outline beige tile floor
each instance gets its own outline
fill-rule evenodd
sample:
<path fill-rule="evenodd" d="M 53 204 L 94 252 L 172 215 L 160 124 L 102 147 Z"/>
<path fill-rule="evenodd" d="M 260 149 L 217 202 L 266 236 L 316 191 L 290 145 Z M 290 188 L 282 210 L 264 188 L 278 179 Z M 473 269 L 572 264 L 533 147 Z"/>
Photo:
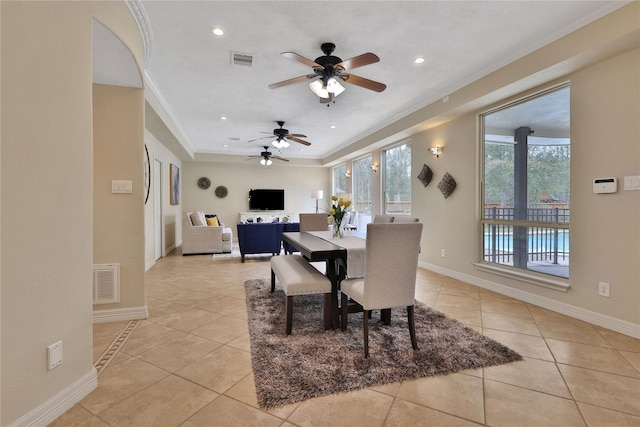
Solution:
<path fill-rule="evenodd" d="M 519 352 L 526 360 L 512 364 L 391 384 L 348 393 L 317 398 L 269 411 L 261 410 L 256 403 L 251 363 L 243 282 L 248 279 L 269 277 L 268 257 L 250 257 L 245 264 L 229 259 L 212 262 L 210 255 L 182 257 L 178 250 L 158 262 L 145 276 L 149 318 L 140 322 L 100 375 L 98 388 L 54 422 L 52 426 L 426 426 L 640 426 L 640 340 L 635 339 L 537 307 L 425 270 L 419 269 L 417 299 Z M 94 328 L 94 354 L 97 359 L 128 322 L 97 324 Z"/>

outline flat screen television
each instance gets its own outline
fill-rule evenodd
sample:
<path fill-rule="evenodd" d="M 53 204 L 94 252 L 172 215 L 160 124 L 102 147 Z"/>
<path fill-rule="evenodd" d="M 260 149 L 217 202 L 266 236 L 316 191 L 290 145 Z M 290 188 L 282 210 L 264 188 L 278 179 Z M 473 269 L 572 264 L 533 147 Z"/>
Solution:
<path fill-rule="evenodd" d="M 284 210 L 284 189 L 251 189 L 249 192 L 249 210 Z"/>

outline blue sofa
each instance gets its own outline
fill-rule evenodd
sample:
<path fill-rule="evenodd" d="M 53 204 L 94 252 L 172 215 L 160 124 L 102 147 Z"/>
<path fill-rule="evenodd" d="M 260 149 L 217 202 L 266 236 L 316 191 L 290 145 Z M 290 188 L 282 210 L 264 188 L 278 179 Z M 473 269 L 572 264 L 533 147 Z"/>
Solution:
<path fill-rule="evenodd" d="M 284 223 L 284 227 L 283 232 L 299 232 L 300 230 L 300 223 L 295 222 L 297 223 Z M 290 254 L 298 251 L 297 249 L 287 243 L 283 241 L 284 242 L 282 242 L 285 254 Z"/>
<path fill-rule="evenodd" d="M 242 262 L 244 263 L 245 259 L 245 255 L 250 254 L 271 253 L 273 255 L 280 254 L 282 245 L 282 234 L 285 224 L 281 222 L 275 222 L 271 223 L 237 223 L 237 233 Z"/>

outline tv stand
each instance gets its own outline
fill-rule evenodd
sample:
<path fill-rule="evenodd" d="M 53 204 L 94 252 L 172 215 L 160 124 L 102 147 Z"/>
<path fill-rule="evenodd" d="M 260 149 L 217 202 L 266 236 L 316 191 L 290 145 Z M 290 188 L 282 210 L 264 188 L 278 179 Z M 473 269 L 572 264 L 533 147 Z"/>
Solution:
<path fill-rule="evenodd" d="M 281 222 L 299 222 L 299 217 L 297 213 L 286 211 L 248 211 L 246 212 L 240 212 L 240 222 L 252 222 L 257 223 L 259 217 L 261 220 L 261 222 L 272 222 L 277 220 Z M 285 217 L 289 217 L 288 221 L 284 221 Z"/>

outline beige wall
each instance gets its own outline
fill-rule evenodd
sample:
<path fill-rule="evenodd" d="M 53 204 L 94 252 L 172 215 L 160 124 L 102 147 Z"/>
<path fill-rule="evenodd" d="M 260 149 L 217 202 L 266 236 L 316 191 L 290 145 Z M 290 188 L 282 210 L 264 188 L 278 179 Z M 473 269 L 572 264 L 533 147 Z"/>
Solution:
<path fill-rule="evenodd" d="M 572 75 L 571 105 L 572 149 L 571 200 L 572 216 L 571 228 L 572 260 L 577 259 L 571 270 L 572 294 L 567 296 L 577 304 L 610 316 L 640 324 L 640 217 L 640 191 L 623 191 L 624 176 L 640 174 L 640 49 L 636 49 Z M 593 178 L 615 176 L 620 181 L 617 194 L 593 194 L 592 186 Z M 611 299 L 599 297 L 597 293 L 598 280 L 611 283 Z"/>
<path fill-rule="evenodd" d="M 476 121 L 479 110 L 413 137 L 413 169 L 418 172 L 424 162 L 434 170 L 433 182 L 426 188 L 414 179 L 413 198 L 414 213 L 425 222 L 422 246 L 421 261 L 468 280 L 487 281 L 635 324 L 640 323 L 640 195 L 637 191 L 619 191 L 613 194 L 597 195 L 592 192 L 593 178 L 614 176 L 622 181 L 625 175 L 638 175 L 640 171 L 640 132 L 638 118 L 640 110 L 640 49 L 635 49 L 567 76 L 571 84 L 571 120 L 572 152 L 571 175 L 571 241 L 570 288 L 566 293 L 476 270 L 472 264 L 479 261 L 478 206 L 479 194 L 476 176 L 478 170 Z M 456 179 L 457 187 L 453 195 L 446 200 L 435 186 L 447 171 Z M 598 296 L 598 280 L 611 283 L 611 299 Z M 445 145 L 444 154 L 436 160 L 427 150 L 434 145 Z M 446 249 L 446 258 L 441 258 L 439 249 Z"/>
<path fill-rule="evenodd" d="M 92 202 L 91 23 L 87 5 L 19 3 L 3 2 L 2 25 L 2 117 L 2 246 L 11 250 L 2 252 L 2 416 L 1 425 L 7 425 L 46 400 L 92 369 L 91 326 Z M 47 371 L 47 346 L 59 340 L 63 341 L 64 363 L 53 371 Z M 27 26 L 26 22 L 39 22 Z"/>
<path fill-rule="evenodd" d="M 35 422 L 44 423 L 95 387 L 96 376 L 92 364 L 92 322 L 93 200 L 92 89 L 91 51 L 92 16 L 108 26 L 130 47 L 139 64 L 142 56 L 139 32 L 125 2 L 3 2 L 1 20 L 2 89 L 1 128 L 2 145 L 1 172 L 1 247 L 12 249 L 2 251 L 0 263 L 2 295 L 1 306 L 1 425 Z M 47 346 L 59 340 L 63 341 L 63 364 L 51 371 L 47 370 Z M 129 176 L 134 176 L 141 168 L 139 160 Z"/>
<path fill-rule="evenodd" d="M 183 196 L 182 212 L 190 210 L 201 210 L 218 215 L 225 224 L 233 229 L 235 241 L 237 238 L 235 225 L 239 219 L 239 212 L 248 210 L 248 193 L 251 188 L 285 189 L 285 209 L 296 213 L 305 212 L 315 212 L 315 199 L 311 198 L 311 190 L 322 189 L 326 198 L 319 201 L 319 207 L 327 207 L 331 188 L 331 177 L 329 168 L 287 165 L 276 162 L 271 166 L 265 168 L 255 160 L 235 163 L 183 162 L 182 192 Z M 211 180 L 211 186 L 207 191 L 197 187 L 197 180 L 204 176 Z M 228 196 L 222 199 L 216 197 L 213 190 L 220 185 L 227 186 Z"/>
<path fill-rule="evenodd" d="M 94 305 L 94 311 L 139 308 L 145 306 L 144 291 L 144 249 L 145 239 L 144 230 L 143 147 L 142 138 L 144 130 L 144 94 L 142 89 L 95 84 L 93 88 L 93 130 L 94 146 L 93 169 L 93 264 L 120 263 L 120 303 Z M 133 184 L 133 194 L 113 194 L 111 189 L 112 180 L 131 180 Z"/>

